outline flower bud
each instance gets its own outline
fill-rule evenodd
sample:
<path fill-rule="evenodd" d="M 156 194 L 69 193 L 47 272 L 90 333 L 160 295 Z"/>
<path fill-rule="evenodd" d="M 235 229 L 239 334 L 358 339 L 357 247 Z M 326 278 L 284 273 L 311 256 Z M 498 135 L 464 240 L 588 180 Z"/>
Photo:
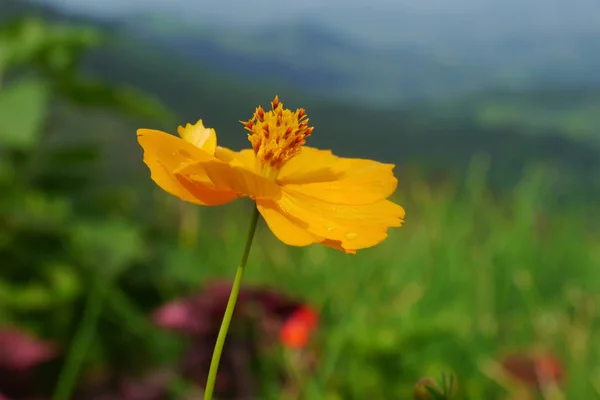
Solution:
<path fill-rule="evenodd" d="M 426 377 L 419 380 L 415 386 L 413 392 L 413 396 L 414 400 L 434 400 L 443 394 L 437 382 L 433 378 Z"/>

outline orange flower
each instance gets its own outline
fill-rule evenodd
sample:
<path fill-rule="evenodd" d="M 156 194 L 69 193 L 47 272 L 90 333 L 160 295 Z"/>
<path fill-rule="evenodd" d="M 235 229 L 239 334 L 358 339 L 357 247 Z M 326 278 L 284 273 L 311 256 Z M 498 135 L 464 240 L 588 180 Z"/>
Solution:
<path fill-rule="evenodd" d="M 261 106 L 257 108 L 252 118 L 244 123 L 252 148 L 237 152 L 218 146 L 215 130 L 204 127 L 202 120 L 177 129 L 181 138 L 157 130 L 141 129 L 137 131 L 138 140 L 144 151 L 144 161 L 150 169 L 152 178 L 161 188 L 185 201 L 201 205 L 215 206 L 227 203 L 238 197 L 249 197 L 255 201 L 259 211 L 274 234 L 284 243 L 294 246 L 304 246 L 319 243 L 350 253 L 376 245 L 387 237 L 387 227 L 400 227 L 405 213 L 402 207 L 386 199 L 396 190 L 397 181 L 392 172 L 394 165 L 368 160 L 336 157 L 332 152 L 304 146 L 305 140 L 313 131 L 303 108 L 293 111 L 285 108 L 276 96 L 271 111 L 265 112 Z"/>

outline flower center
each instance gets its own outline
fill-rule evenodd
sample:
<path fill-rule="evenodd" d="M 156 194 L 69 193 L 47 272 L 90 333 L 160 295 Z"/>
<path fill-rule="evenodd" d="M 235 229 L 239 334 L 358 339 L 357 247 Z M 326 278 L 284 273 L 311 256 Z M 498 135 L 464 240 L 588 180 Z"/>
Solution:
<path fill-rule="evenodd" d="M 259 106 L 251 119 L 246 122 L 242 122 L 248 132 L 248 137 L 263 173 L 271 177 L 276 177 L 278 172 L 284 163 L 296 155 L 305 142 L 305 138 L 311 135 L 314 128 L 308 126 L 308 119 L 304 109 L 298 109 L 294 112 L 288 109 L 284 109 L 283 105 L 276 96 L 272 103 L 272 110 L 267 112 Z"/>

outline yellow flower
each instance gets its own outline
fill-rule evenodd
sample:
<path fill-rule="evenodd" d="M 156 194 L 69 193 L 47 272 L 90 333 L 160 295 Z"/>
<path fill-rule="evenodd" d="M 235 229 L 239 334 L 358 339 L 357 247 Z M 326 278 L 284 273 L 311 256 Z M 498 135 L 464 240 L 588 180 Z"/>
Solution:
<path fill-rule="evenodd" d="M 258 209 L 275 236 L 288 245 L 299 246 L 320 243 L 350 253 L 376 245 L 387 237 L 387 227 L 401 227 L 405 213 L 402 207 L 386 199 L 396 190 L 397 181 L 392 172 L 394 165 L 368 160 L 337 157 L 328 150 L 320 150 L 305 146 L 305 140 L 313 131 L 303 108 L 293 111 L 285 108 L 276 96 L 271 111 L 266 112 L 259 106 L 250 120 L 243 122 L 252 148 L 237 152 L 218 146 L 215 129 L 205 128 L 202 121 L 177 128 L 181 138 L 157 130 L 141 129 L 137 131 L 138 140 L 144 151 L 144 161 L 150 169 L 152 178 L 162 189 L 187 202 L 210 206 L 225 204 L 239 197 L 249 197 L 255 201 Z"/>

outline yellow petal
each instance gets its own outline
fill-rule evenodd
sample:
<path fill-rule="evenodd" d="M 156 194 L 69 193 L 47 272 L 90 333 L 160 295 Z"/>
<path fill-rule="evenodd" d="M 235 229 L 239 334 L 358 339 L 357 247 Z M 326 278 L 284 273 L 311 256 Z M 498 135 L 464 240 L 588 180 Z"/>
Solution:
<path fill-rule="evenodd" d="M 282 242 L 291 246 L 306 246 L 312 244 L 318 243 L 349 254 L 355 254 L 356 250 L 343 248 L 340 241 L 329 239 L 325 239 L 310 233 L 308 230 L 308 224 L 304 223 L 285 213 L 281 208 L 277 202 L 270 200 L 257 200 L 257 207 L 273 234 Z"/>
<path fill-rule="evenodd" d="M 308 232 L 312 234 L 334 242 L 339 242 L 342 248 L 348 251 L 371 247 L 383 241 L 387 236 L 387 228 L 401 226 L 404 216 L 404 209 L 400 206 L 387 200 L 383 200 L 367 205 L 350 205 L 336 204 L 316 199 L 299 192 L 290 190 L 284 187 L 278 204 L 284 214 L 289 218 L 304 223 Z"/>
<path fill-rule="evenodd" d="M 339 159 L 328 150 L 321 150 L 305 146 L 303 146 L 298 154 L 285 163 L 282 167 L 277 176 L 277 180 L 281 185 L 290 184 L 297 184 L 330 181 L 338 179 L 343 175 L 344 171 L 336 171 L 332 168 Z"/>
<path fill-rule="evenodd" d="M 216 148 L 215 155 L 216 157 L 221 160 L 232 165 L 242 166 L 251 171 L 255 171 L 256 165 L 256 159 L 253 149 L 245 149 L 238 152 L 219 146 Z"/>
<path fill-rule="evenodd" d="M 319 243 L 321 244 L 334 249 L 337 250 L 342 251 L 348 254 L 356 254 L 356 249 L 346 249 L 342 247 L 342 243 L 339 241 L 337 241 L 329 239 L 326 239 Z"/>
<path fill-rule="evenodd" d="M 234 191 L 217 188 L 212 184 L 206 184 L 199 181 L 178 175 L 175 176 L 177 180 L 183 188 L 185 188 L 193 198 L 187 199 L 177 194 L 176 195 L 183 200 L 193 203 L 201 205 L 213 206 L 225 204 L 235 200 L 238 196 Z"/>
<path fill-rule="evenodd" d="M 286 216 L 275 201 L 269 200 L 257 200 L 257 207 L 270 229 L 277 238 L 284 243 L 291 246 L 305 246 L 313 243 L 317 243 L 324 239 L 315 236 L 307 231 L 306 225 L 302 226 L 302 223 L 294 220 Z"/>
<path fill-rule="evenodd" d="M 236 198 L 236 194 L 229 190 L 217 189 L 210 181 L 207 175 L 199 173 L 195 174 L 197 178 L 193 183 L 188 178 L 176 176 L 174 172 L 183 165 L 202 160 L 208 161 L 214 159 L 214 157 L 193 145 L 172 135 L 160 131 L 140 128 L 137 132 L 138 141 L 144 150 L 144 161 L 151 171 L 151 177 L 157 185 L 167 192 L 185 201 L 201 205 L 218 205 L 227 203 Z"/>
<path fill-rule="evenodd" d="M 185 127 L 179 126 L 177 130 L 182 139 L 188 142 L 212 155 L 215 154 L 215 150 L 217 146 L 217 139 L 215 130 L 211 128 L 205 128 L 201 119 L 194 125 L 188 123 Z"/>
<path fill-rule="evenodd" d="M 394 164 L 385 164 L 370 160 L 360 159 L 339 158 L 330 168 L 337 175 L 337 179 L 323 182 L 305 183 L 288 183 L 286 187 L 313 197 L 336 204 L 363 205 L 373 203 L 388 198 L 396 189 L 398 182 L 393 173 Z"/>
<path fill-rule="evenodd" d="M 281 190 L 275 182 L 248 169 L 244 166 L 236 163 L 228 164 L 216 159 L 212 161 L 188 164 L 183 166 L 174 173 L 184 177 L 188 177 L 193 181 L 199 180 L 201 182 L 204 176 L 208 176 L 210 180 L 217 188 L 234 192 L 239 196 L 245 196 L 255 199 L 276 199 L 280 197 Z"/>
<path fill-rule="evenodd" d="M 301 152 L 284 165 L 277 178 L 277 182 L 281 185 L 317 198 L 334 203 L 360 205 L 372 203 L 389 197 L 395 190 L 397 186 L 397 180 L 394 176 L 393 171 L 394 165 L 381 163 L 370 160 L 335 157 L 331 152 L 312 148 L 303 148 Z"/>

